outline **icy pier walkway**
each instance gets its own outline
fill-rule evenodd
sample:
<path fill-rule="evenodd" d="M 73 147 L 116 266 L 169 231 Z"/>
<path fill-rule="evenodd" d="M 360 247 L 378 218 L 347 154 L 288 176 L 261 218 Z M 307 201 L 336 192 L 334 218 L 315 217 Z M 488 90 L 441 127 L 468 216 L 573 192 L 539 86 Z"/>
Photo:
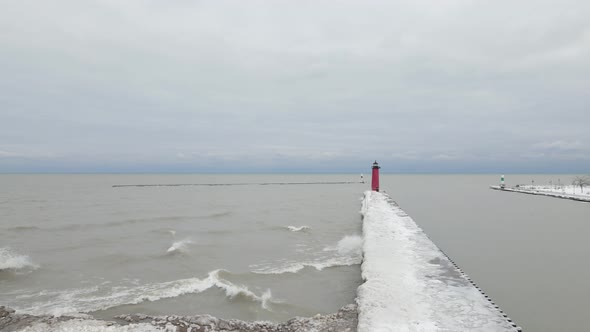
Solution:
<path fill-rule="evenodd" d="M 359 287 L 357 295 L 358 311 L 358 332 L 405 331 L 519 331 L 523 330 L 515 324 L 470 280 L 426 235 L 404 211 L 387 195 L 376 192 L 366 192 L 362 207 L 364 244 L 363 245 L 364 259 L 361 267 L 364 283 Z"/>
<path fill-rule="evenodd" d="M 491 189 L 512 192 L 522 193 L 526 194 L 547 196 L 552 197 L 572 200 L 586 202 L 590 202 L 590 195 L 579 195 L 568 193 L 561 193 L 557 191 L 552 191 L 546 190 L 540 189 L 542 188 L 537 189 L 533 187 L 532 189 L 523 189 L 510 187 L 490 186 Z"/>

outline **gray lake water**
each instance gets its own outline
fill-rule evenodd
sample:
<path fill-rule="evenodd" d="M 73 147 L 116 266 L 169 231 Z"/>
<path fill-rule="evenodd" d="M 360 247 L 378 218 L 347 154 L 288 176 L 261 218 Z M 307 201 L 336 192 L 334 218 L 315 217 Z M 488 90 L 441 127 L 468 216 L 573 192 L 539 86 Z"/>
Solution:
<path fill-rule="evenodd" d="M 360 252 L 361 236 L 360 199 L 369 184 L 344 184 L 133 187 L 112 188 L 114 184 L 239 183 L 357 181 L 358 175 L 275 175 L 0 175 L 0 304 L 11 306 L 24 313 L 59 313 L 84 312 L 99 318 L 109 318 L 120 313 L 187 314 L 209 313 L 224 318 L 279 320 L 332 312 L 353 301 L 360 282 Z M 590 290 L 590 268 L 585 257 L 589 254 L 590 204 L 559 199 L 489 190 L 487 185 L 499 182 L 497 175 L 382 175 L 381 185 L 448 255 L 526 331 L 587 331 L 586 315 Z M 546 183 L 550 180 L 568 182 L 571 175 L 507 175 L 507 183 Z"/>

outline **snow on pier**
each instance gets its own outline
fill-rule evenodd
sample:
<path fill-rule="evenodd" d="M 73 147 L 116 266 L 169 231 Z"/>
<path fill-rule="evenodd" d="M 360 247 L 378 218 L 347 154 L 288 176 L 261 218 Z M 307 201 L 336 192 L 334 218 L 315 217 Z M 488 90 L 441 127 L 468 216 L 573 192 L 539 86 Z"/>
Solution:
<path fill-rule="evenodd" d="M 358 289 L 357 298 L 359 317 L 358 332 L 408 331 L 521 331 L 518 327 L 437 247 L 402 209 L 385 194 L 377 192 L 367 191 L 362 205 L 364 241 L 363 246 L 364 257 L 361 269 L 364 282 Z"/>
<path fill-rule="evenodd" d="M 550 186 L 526 186 L 515 188 L 517 187 L 504 187 L 491 185 L 490 188 L 496 190 L 538 195 L 560 198 L 586 202 L 590 202 L 590 193 L 588 190 L 584 191 L 582 189 L 578 189 L 578 193 L 576 193 L 576 186 L 565 186 L 559 189 L 555 189 Z"/>

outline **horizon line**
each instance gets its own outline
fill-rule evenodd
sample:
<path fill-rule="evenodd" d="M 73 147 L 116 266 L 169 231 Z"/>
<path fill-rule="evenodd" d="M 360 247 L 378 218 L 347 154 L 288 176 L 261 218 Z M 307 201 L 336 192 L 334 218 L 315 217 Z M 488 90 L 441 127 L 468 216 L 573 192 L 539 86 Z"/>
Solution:
<path fill-rule="evenodd" d="M 335 174 L 351 175 L 356 174 L 361 175 L 370 175 L 370 168 L 367 172 L 337 171 L 329 172 L 331 171 L 56 171 L 6 172 L 0 171 L 0 175 L 143 175 L 154 175 L 158 174 L 165 175 L 211 175 L 215 174 L 236 175 L 285 174 L 302 175 L 306 174 L 315 175 L 324 175 Z M 521 171 L 511 172 L 472 171 L 452 171 L 438 172 L 418 171 L 414 172 L 408 171 L 381 171 L 380 175 L 463 175 L 467 174 L 480 175 L 506 175 L 545 174 L 566 175 L 589 174 L 582 172 L 535 171 L 525 172 Z"/>

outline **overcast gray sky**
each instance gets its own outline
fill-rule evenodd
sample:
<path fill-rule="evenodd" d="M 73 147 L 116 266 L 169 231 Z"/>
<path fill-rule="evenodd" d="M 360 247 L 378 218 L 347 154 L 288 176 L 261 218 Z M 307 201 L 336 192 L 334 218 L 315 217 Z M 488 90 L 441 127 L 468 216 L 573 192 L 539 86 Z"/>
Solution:
<path fill-rule="evenodd" d="M 352 171 L 365 172 L 376 158 L 388 172 L 590 172 L 590 2 L 582 0 L 480 1 L 455 0 L 369 1 L 119 1 L 58 1 L 0 0 L 0 172 L 37 171 Z"/>

